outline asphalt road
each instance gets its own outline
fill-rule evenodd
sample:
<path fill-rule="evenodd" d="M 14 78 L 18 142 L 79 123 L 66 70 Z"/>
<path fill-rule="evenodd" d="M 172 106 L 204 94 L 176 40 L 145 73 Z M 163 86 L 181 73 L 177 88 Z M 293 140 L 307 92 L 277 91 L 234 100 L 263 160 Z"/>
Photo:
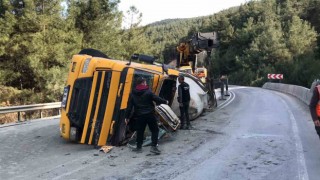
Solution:
<path fill-rule="evenodd" d="M 212 112 L 206 112 L 203 116 L 192 122 L 194 128 L 190 130 L 180 130 L 160 140 L 159 145 L 162 154 L 157 156 L 149 153 L 149 147 L 143 147 L 143 153 L 137 154 L 133 152 L 126 146 L 114 147 L 112 151 L 106 154 L 88 145 L 70 143 L 62 139 L 59 134 L 59 119 L 45 120 L 38 120 L 18 125 L 8 126 L 0 126 L 0 179 L 120 179 L 173 179 L 244 180 L 270 179 L 293 180 L 315 180 L 320 179 L 320 152 L 320 141 L 314 129 L 307 106 L 300 101 L 289 95 L 259 88 L 251 88 L 235 87 L 230 89 L 230 95 L 227 100 L 219 101 L 219 106 Z"/>

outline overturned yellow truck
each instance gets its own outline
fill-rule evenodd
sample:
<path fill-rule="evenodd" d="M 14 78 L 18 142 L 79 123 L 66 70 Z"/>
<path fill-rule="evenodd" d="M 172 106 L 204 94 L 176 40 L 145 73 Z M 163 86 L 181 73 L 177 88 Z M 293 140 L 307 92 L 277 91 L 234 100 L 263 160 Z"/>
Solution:
<path fill-rule="evenodd" d="M 144 77 L 147 81 L 147 83 L 153 92 L 163 98 L 169 101 L 169 106 L 174 105 L 176 100 L 177 78 L 180 73 L 178 70 L 168 68 L 164 65 L 156 65 L 152 62 L 155 60 L 147 56 L 139 55 L 133 56 L 133 59 L 143 60 L 150 63 L 140 63 L 116 60 L 111 59 L 99 51 L 89 49 L 85 49 L 78 54 L 73 56 L 70 66 L 66 87 L 64 89 L 62 101 L 61 105 L 62 107 L 60 125 L 60 130 L 61 136 L 65 139 L 85 144 L 91 144 L 96 146 L 111 145 L 118 146 L 126 137 L 126 126 L 124 121 L 127 104 L 131 91 L 135 85 L 135 80 L 139 77 Z M 201 83 L 200 80 L 195 79 L 197 83 Z M 204 92 L 206 91 L 204 86 L 201 86 Z"/>

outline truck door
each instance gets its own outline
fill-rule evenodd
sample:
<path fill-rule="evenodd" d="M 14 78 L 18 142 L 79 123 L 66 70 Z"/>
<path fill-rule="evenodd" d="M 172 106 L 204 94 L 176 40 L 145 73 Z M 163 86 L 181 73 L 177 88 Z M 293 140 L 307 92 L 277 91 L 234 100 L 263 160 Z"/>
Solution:
<path fill-rule="evenodd" d="M 162 80 L 160 81 L 159 90 L 158 89 L 160 97 L 165 99 L 169 101 L 169 106 L 171 105 L 174 99 L 175 94 L 176 90 L 176 81 L 177 77 L 175 76 L 164 76 Z"/>
<path fill-rule="evenodd" d="M 176 82 L 177 76 L 164 76 L 163 80 L 161 81 L 159 96 L 169 101 L 169 106 L 163 104 L 156 107 L 156 110 L 157 112 L 160 116 L 160 120 L 163 124 L 163 125 L 168 127 L 173 130 L 176 130 L 180 123 L 180 121 L 175 112 L 170 107 L 173 103 L 176 91 Z"/>

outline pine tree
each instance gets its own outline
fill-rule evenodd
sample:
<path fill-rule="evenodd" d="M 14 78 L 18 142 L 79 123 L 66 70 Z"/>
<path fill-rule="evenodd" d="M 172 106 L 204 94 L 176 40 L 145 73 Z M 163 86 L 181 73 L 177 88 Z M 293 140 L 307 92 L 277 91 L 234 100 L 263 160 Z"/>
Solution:
<path fill-rule="evenodd" d="M 107 0 L 70 0 L 71 3 L 78 12 L 75 16 L 75 25 L 77 29 L 83 36 L 81 42 L 81 48 L 92 48 L 100 50 L 108 55 L 108 56 L 117 58 L 121 56 L 121 26 L 122 18 L 121 14 L 117 9 L 118 0 L 111 1 Z"/>
<path fill-rule="evenodd" d="M 309 23 L 301 19 L 297 16 L 293 16 L 291 20 L 288 23 L 287 41 L 287 45 L 289 49 L 293 56 L 293 57 L 297 57 L 301 55 L 309 52 L 313 52 L 313 51 L 316 47 L 317 34 L 313 28 L 311 27 Z"/>
<path fill-rule="evenodd" d="M 9 13 L 13 11 L 13 7 L 11 6 L 9 1 L 1 1 L 0 6 L 0 35 L 1 33 L 0 40 L 0 85 L 5 85 L 9 83 L 13 73 L 12 71 L 7 65 L 10 61 L 7 53 L 6 52 L 6 47 L 10 40 L 10 35 L 13 33 L 14 29 L 14 25 L 16 24 L 16 20 L 13 13 Z"/>
<path fill-rule="evenodd" d="M 1 24 L 6 23 L 6 34 L 9 39 L 2 38 L 6 41 L 1 41 L 1 49 L 3 49 L 0 54 L 1 64 L 0 62 L 1 69 L 5 69 L 5 73 L 1 73 L 5 80 L 4 85 L 14 87 L 25 91 L 29 98 L 34 99 L 33 103 L 37 102 L 56 101 L 60 99 L 66 73 L 69 55 L 65 50 L 66 44 L 65 40 L 67 36 L 64 21 L 61 10 L 61 0 L 55 0 L 51 1 L 47 0 L 17 0 L 6 3 L 6 10 L 5 14 L 1 20 Z"/>
<path fill-rule="evenodd" d="M 39 28 L 37 32 L 33 34 L 33 39 L 32 43 L 33 45 L 30 49 L 31 53 L 27 56 L 31 61 L 30 66 L 32 67 L 34 74 L 34 79 L 37 83 L 37 87 L 42 94 L 42 101 L 54 101 L 60 100 L 60 96 L 64 85 L 65 80 L 69 62 L 68 62 L 71 55 L 70 53 L 65 51 L 67 44 L 66 40 L 68 40 L 69 34 L 66 28 L 66 24 L 62 15 L 61 0 L 39 0 L 35 2 L 36 16 L 37 24 Z"/>
<path fill-rule="evenodd" d="M 124 47 L 123 56 L 124 59 L 130 59 L 131 56 L 136 53 L 141 54 L 145 54 L 152 55 L 150 50 L 151 44 L 147 39 L 145 36 L 145 32 L 147 27 L 140 27 L 140 24 L 142 20 L 142 15 L 136 7 L 132 6 L 131 6 L 127 12 L 126 17 L 127 26 L 128 28 L 124 30 L 122 39 L 122 43 Z"/>

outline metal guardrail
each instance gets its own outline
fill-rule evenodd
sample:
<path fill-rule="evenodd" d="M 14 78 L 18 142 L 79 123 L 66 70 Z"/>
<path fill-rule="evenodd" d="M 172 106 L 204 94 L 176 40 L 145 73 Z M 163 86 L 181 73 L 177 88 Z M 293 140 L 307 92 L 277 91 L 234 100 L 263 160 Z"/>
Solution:
<path fill-rule="evenodd" d="M 21 115 L 20 114 L 21 112 L 32 111 L 40 110 L 40 118 L 42 118 L 42 110 L 49 109 L 56 109 L 61 107 L 61 102 L 55 102 L 53 103 L 34 104 L 32 105 L 14 106 L 4 107 L 0 107 L 0 114 L 15 113 L 17 112 L 18 114 L 18 121 L 22 120 L 21 119 Z M 59 113 L 60 115 L 60 111 L 59 109 Z"/>

